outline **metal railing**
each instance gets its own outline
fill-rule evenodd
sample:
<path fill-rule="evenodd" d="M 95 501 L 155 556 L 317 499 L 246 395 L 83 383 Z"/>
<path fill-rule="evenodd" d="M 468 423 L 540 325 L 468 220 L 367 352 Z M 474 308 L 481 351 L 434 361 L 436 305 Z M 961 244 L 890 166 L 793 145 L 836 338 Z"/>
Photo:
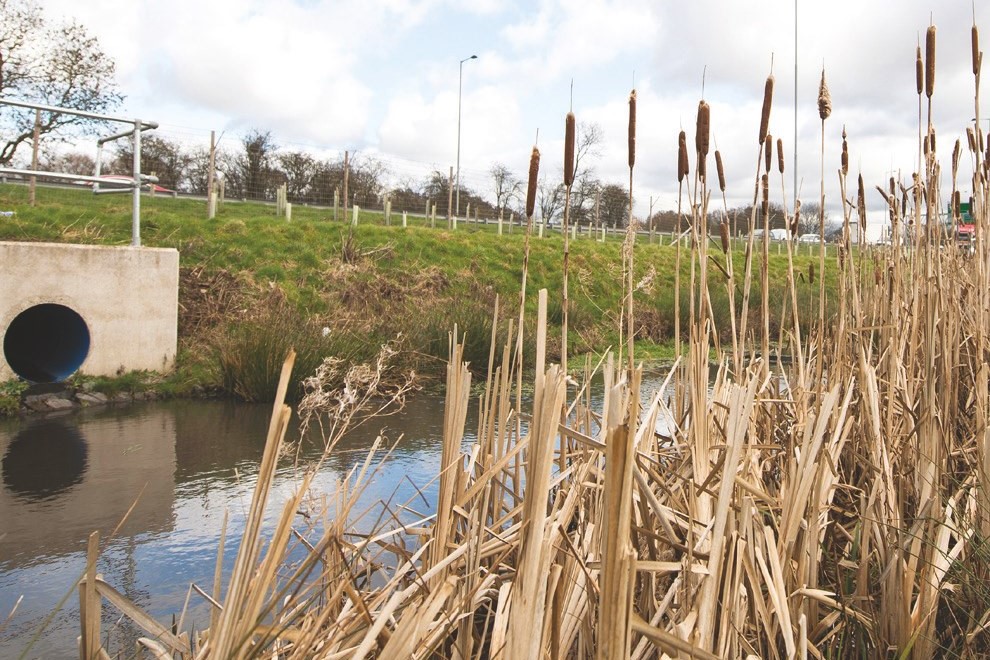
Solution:
<path fill-rule="evenodd" d="M 94 193 L 107 192 L 126 192 L 129 188 L 133 194 L 132 211 L 132 246 L 137 247 L 141 246 L 140 233 L 140 196 L 142 186 L 146 183 L 157 183 L 157 177 L 141 174 L 141 135 L 143 131 L 159 128 L 156 122 L 125 118 L 54 106 L 50 106 L 4 98 L 0 98 L 0 105 L 5 105 L 58 114 L 67 114 L 81 117 L 130 125 L 129 129 L 97 140 L 97 148 L 96 171 L 94 176 L 79 175 L 63 172 L 56 172 L 0 167 L 0 174 L 59 179 L 93 184 Z M 109 180 L 100 177 L 103 144 L 127 137 L 131 138 L 133 145 L 133 158 L 132 177 Z M 100 184 L 112 187 L 107 190 L 100 190 Z"/>

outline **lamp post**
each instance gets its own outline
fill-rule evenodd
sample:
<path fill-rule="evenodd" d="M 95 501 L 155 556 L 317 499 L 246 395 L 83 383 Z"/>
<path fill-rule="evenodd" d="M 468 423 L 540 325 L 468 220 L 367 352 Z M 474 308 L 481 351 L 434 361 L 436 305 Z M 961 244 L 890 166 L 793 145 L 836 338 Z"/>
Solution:
<path fill-rule="evenodd" d="M 455 199 L 455 217 L 459 215 L 459 193 L 460 189 L 459 184 L 460 143 L 461 129 L 461 97 L 463 70 L 463 63 L 469 60 L 477 59 L 477 55 L 472 55 L 459 61 L 459 67 L 458 109 L 457 146 L 456 168 Z"/>

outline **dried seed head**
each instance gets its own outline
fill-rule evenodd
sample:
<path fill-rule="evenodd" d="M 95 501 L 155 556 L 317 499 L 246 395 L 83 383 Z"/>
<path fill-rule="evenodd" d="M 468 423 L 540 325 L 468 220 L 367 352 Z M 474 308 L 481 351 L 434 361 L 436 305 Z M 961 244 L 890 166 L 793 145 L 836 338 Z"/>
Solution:
<path fill-rule="evenodd" d="M 934 154 L 937 152 L 936 144 L 936 140 L 935 129 L 933 125 L 929 132 L 929 136 L 930 136 L 929 140 L 931 152 Z"/>
<path fill-rule="evenodd" d="M 726 188 L 724 170 L 721 155 L 719 150 L 715 150 L 715 156 L 716 164 L 719 183 L 720 191 L 724 193 Z"/>
<path fill-rule="evenodd" d="M 848 162 L 849 158 L 848 153 L 848 146 L 847 141 L 844 136 L 842 141 L 841 162 L 841 170 L 844 177 L 848 174 Z"/>
<path fill-rule="evenodd" d="M 966 131 L 967 133 L 968 146 L 971 153 L 977 153 L 976 140 L 975 135 L 972 127 L 967 127 Z"/>
<path fill-rule="evenodd" d="M 762 144 L 765 140 L 768 131 L 770 114 L 772 102 L 774 83 L 774 78 L 772 74 L 767 77 L 765 84 L 765 89 L 762 108 L 760 129 L 759 136 L 759 142 Z"/>
<path fill-rule="evenodd" d="M 810 284 L 814 284 L 815 280 L 815 266 L 813 262 L 809 262 L 808 267 L 808 279 Z"/>
<path fill-rule="evenodd" d="M 783 175 L 785 168 L 784 157 L 782 139 L 778 137 L 777 142 L 778 172 Z"/>
<path fill-rule="evenodd" d="M 710 137 L 710 108 L 708 103 L 703 100 L 699 102 L 697 114 L 696 127 L 696 150 L 702 158 L 706 157 L 709 151 Z"/>
<path fill-rule="evenodd" d="M 697 165 L 697 170 L 698 176 L 705 181 L 707 177 L 707 154 L 709 150 L 710 130 L 710 108 L 708 103 L 703 100 L 699 102 L 696 120 L 696 141 Z"/>
<path fill-rule="evenodd" d="M 895 179 L 892 175 L 889 179 L 889 187 L 890 195 L 893 196 L 896 194 L 896 184 Z"/>
<path fill-rule="evenodd" d="M 919 44 L 916 53 L 916 82 L 917 94 L 920 96 L 924 91 L 924 67 L 922 57 L 921 49 Z"/>
<path fill-rule="evenodd" d="M 565 140 L 564 163 L 564 185 L 569 186 L 573 185 L 574 175 L 575 135 L 575 116 L 573 112 L 568 112 L 565 121 Z"/>
<path fill-rule="evenodd" d="M 936 27 L 932 24 L 928 29 L 926 35 L 926 56 L 925 79 L 925 90 L 926 96 L 930 99 L 933 95 L 935 80 L 935 58 L 936 36 Z"/>
<path fill-rule="evenodd" d="M 954 180 L 957 175 L 958 171 L 958 167 L 961 150 L 961 144 L 959 138 L 955 142 L 953 151 L 952 156 L 952 174 Z"/>
<path fill-rule="evenodd" d="M 719 226 L 720 231 L 720 235 L 723 253 L 727 253 L 729 248 L 729 227 L 727 222 L 723 219 Z"/>
<path fill-rule="evenodd" d="M 678 141 L 678 182 L 682 182 L 684 178 L 689 172 L 689 159 L 686 144 L 686 134 L 683 130 L 679 132 Z"/>
<path fill-rule="evenodd" d="M 798 233 L 800 225 L 800 221 L 801 201 L 796 199 L 795 204 L 795 208 L 791 223 L 790 229 L 792 237 L 796 237 Z"/>
<path fill-rule="evenodd" d="M 979 51 L 979 32 L 977 26 L 974 24 L 971 29 L 972 69 L 974 76 L 979 76 L 981 65 L 981 54 Z"/>
<path fill-rule="evenodd" d="M 529 169 L 529 173 L 526 202 L 526 211 L 527 217 L 532 218 L 534 213 L 539 169 L 540 155 L 538 148 L 535 145 L 532 150 Z"/>
<path fill-rule="evenodd" d="M 818 98 L 818 106 L 820 117 L 823 121 L 829 117 L 832 111 L 831 99 L 828 87 L 826 82 L 824 68 L 822 72 Z"/>
<path fill-rule="evenodd" d="M 858 214 L 863 227 L 865 226 L 866 220 L 865 189 L 864 182 L 862 174 L 859 174 L 858 179 L 857 208 Z"/>
<path fill-rule="evenodd" d="M 763 150 L 764 152 L 764 158 L 765 172 L 769 173 L 772 161 L 773 141 L 772 135 L 768 133 L 765 137 Z"/>
<path fill-rule="evenodd" d="M 628 147 L 628 164 L 630 168 L 634 168 L 635 160 L 636 121 L 636 92 L 633 88 L 629 96 Z"/>
<path fill-rule="evenodd" d="M 960 216 L 960 201 L 961 199 L 960 192 L 957 190 L 952 193 L 952 207 L 953 217 L 957 220 Z"/>

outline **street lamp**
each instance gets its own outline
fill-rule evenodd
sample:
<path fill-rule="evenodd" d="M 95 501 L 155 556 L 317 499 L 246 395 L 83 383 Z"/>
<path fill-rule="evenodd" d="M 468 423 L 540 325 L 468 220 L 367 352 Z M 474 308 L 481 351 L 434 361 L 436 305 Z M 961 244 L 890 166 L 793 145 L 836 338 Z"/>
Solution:
<path fill-rule="evenodd" d="M 477 59 L 477 55 L 472 55 L 459 61 L 459 80 L 458 103 L 457 150 L 455 196 L 455 217 L 459 215 L 459 193 L 460 189 L 459 184 L 460 142 L 461 128 L 461 95 L 462 85 L 463 63 L 469 60 Z"/>

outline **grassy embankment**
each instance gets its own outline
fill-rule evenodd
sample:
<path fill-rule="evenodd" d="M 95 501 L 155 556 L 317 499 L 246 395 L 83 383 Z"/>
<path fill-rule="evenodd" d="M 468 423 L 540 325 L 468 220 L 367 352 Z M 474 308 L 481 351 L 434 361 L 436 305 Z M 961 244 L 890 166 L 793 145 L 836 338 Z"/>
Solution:
<path fill-rule="evenodd" d="M 213 222 L 206 219 L 203 201 L 145 196 L 142 201 L 142 242 L 144 246 L 177 248 L 181 256 L 178 369 L 169 376 L 130 377 L 128 387 L 153 387 L 168 397 L 217 388 L 247 399 L 271 399 L 282 357 L 292 345 L 300 353 L 296 373 L 302 377 L 313 372 L 324 355 L 336 355 L 348 361 L 369 360 L 384 341 L 395 341 L 404 366 L 426 375 L 439 374 L 446 358 L 447 334 L 455 322 L 466 335 L 465 358 L 481 369 L 487 363 L 493 312 L 498 295 L 500 332 L 505 334 L 508 320 L 518 318 L 518 301 L 525 230 L 518 225 L 498 235 L 496 225 L 461 224 L 452 232 L 440 217 L 434 230 L 423 217 L 409 217 L 409 226 L 403 229 L 401 214 L 393 212 L 391 226 L 385 226 L 382 213 L 361 211 L 358 225 L 333 220 L 333 210 L 295 207 L 291 223 L 275 217 L 273 207 L 258 203 L 226 203 Z M 0 240 L 68 242 L 111 245 L 130 244 L 130 195 L 95 196 L 85 190 L 39 187 L 36 207 L 27 205 L 27 186 L 0 185 L 0 208 L 17 214 L 0 222 Z M 622 292 L 620 236 L 600 243 L 584 235 L 571 242 L 569 354 L 600 352 L 617 344 Z M 674 247 L 641 237 L 637 244 L 636 315 L 639 356 L 668 357 L 674 330 Z M 558 232 L 543 238 L 533 237 L 528 287 L 531 293 L 546 287 L 550 293 L 551 353 L 559 351 L 562 240 Z M 771 325 L 776 333 L 785 310 L 787 257 L 770 255 Z M 797 260 L 799 305 L 816 308 L 818 285 L 804 276 L 814 258 L 807 249 Z M 730 327 L 724 275 L 720 283 L 711 288 L 715 327 L 724 339 Z M 733 260 L 738 282 L 742 282 L 745 244 L 739 240 Z M 682 261 L 682 317 L 686 329 L 688 259 Z M 749 327 L 762 328 L 757 281 Z M 724 264 L 724 255 L 712 245 L 713 259 Z M 114 388 L 114 382 L 101 381 L 97 387 Z M 535 295 L 528 296 L 527 305 L 535 308 Z"/>

